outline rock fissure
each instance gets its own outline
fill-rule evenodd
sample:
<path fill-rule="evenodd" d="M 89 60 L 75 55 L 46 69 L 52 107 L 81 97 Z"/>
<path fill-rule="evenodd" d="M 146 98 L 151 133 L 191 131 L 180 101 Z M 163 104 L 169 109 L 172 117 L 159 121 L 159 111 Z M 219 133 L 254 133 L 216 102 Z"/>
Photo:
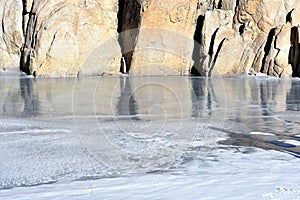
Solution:
<path fill-rule="evenodd" d="M 216 40 L 216 37 L 219 30 L 219 28 L 217 28 L 212 35 L 209 48 L 208 55 L 212 58 L 214 55 L 214 48 Z M 219 50 L 221 49 L 219 48 L 218 48 Z"/>
<path fill-rule="evenodd" d="M 37 7 L 34 0 L 33 0 L 30 12 L 28 13 L 29 15 L 28 23 L 26 27 L 26 31 L 24 35 L 25 39 L 24 44 L 21 50 L 20 69 L 28 75 L 34 74 L 32 73 L 31 67 L 32 63 L 31 62 L 32 53 L 32 49 L 34 49 L 35 40 L 36 34 L 35 34 L 37 19 L 36 11 Z"/>
<path fill-rule="evenodd" d="M 289 23 L 287 22 L 292 23 L 292 14 L 295 9 L 293 9 L 287 14 L 286 19 L 286 23 Z"/>
<path fill-rule="evenodd" d="M 118 2 L 119 8 L 118 15 L 118 25 L 117 30 L 119 34 L 119 43 L 121 48 L 122 54 L 120 70 L 121 73 L 128 73 L 130 69 L 133 55 L 139 33 L 138 27 L 139 28 L 140 27 L 141 19 L 141 12 L 142 6 L 139 0 L 119 0 Z"/>
<path fill-rule="evenodd" d="M 191 70 L 191 74 L 200 76 L 201 74 L 198 70 L 197 72 L 196 66 L 199 66 L 200 64 L 201 55 L 203 54 L 203 29 L 204 25 L 205 17 L 204 15 L 200 15 L 197 19 L 195 32 L 193 38 L 194 38 L 194 42 L 193 53 L 192 58 L 194 63 L 192 68 Z M 199 6 L 198 10 L 200 8 Z"/>
<path fill-rule="evenodd" d="M 300 77 L 300 51 L 299 34 L 299 27 L 292 27 L 291 32 L 291 46 L 289 54 L 289 63 L 292 65 L 293 73 L 292 75 L 295 77 Z"/>
<path fill-rule="evenodd" d="M 218 58 L 218 56 L 224 43 L 226 40 L 226 38 L 224 38 L 220 43 L 218 47 L 213 60 L 212 59 L 211 67 L 209 72 L 209 76 L 212 76 L 213 71 L 216 64 L 216 62 Z M 217 73 L 216 75 L 218 75 Z"/>
<path fill-rule="evenodd" d="M 48 50 L 46 58 L 47 57 L 49 60 L 51 57 L 51 49 L 54 43 L 56 37 L 57 31 L 54 35 Z"/>
<path fill-rule="evenodd" d="M 272 28 L 274 29 L 271 29 L 267 38 L 266 44 L 264 48 L 264 56 L 262 62 L 262 67 L 260 72 L 263 73 L 267 73 L 269 69 L 269 64 L 270 60 L 268 60 L 268 55 L 269 57 L 272 47 L 273 41 L 275 36 L 276 30 L 276 28 Z"/>

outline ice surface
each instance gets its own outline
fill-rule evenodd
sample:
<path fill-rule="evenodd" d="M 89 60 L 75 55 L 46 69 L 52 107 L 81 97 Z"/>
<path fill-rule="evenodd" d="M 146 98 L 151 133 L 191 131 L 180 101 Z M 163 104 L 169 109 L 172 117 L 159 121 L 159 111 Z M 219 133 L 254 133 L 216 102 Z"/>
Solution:
<path fill-rule="evenodd" d="M 17 188 L 0 191 L 1 199 L 107 199 L 207 199 L 299 199 L 300 195 L 299 177 L 297 176 L 299 169 L 299 160 L 285 154 L 272 151 L 257 150 L 252 149 L 250 154 L 246 153 L 250 149 L 242 149 L 238 153 L 235 148 L 230 148 L 225 151 L 220 151 L 212 152 L 215 158 L 210 157 L 204 161 L 196 160 L 185 163 L 185 170 L 175 170 L 167 172 L 159 172 L 147 174 L 133 174 L 123 177 L 97 179 L 95 180 L 73 181 L 62 182 L 27 188 Z"/>
<path fill-rule="evenodd" d="M 41 79 L 27 78 L 16 71 L 7 71 L 0 74 L 0 199 L 162 199 L 300 199 L 300 178 L 299 174 L 300 158 L 300 142 L 299 138 L 300 118 L 299 112 L 300 106 L 300 81 L 291 79 L 275 79 L 250 77 L 228 78 L 158 77 L 104 77 L 57 79 Z"/>

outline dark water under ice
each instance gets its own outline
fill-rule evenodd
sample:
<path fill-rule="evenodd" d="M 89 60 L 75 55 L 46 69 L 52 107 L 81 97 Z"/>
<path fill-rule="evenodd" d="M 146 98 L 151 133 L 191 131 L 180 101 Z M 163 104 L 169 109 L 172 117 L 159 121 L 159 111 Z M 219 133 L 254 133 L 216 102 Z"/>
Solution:
<path fill-rule="evenodd" d="M 231 199 L 238 196 L 236 192 L 217 185 L 218 180 L 235 180 L 230 188 L 242 188 L 253 183 L 268 183 L 274 186 L 274 191 L 266 191 L 269 187 L 265 188 L 258 184 L 244 194 L 270 199 L 283 195 L 300 195 L 300 190 L 293 189 L 300 178 L 296 174 L 290 182 L 282 181 L 298 170 L 300 153 L 300 79 L 282 79 L 262 77 L 209 78 L 187 77 L 126 77 L 46 78 L 31 78 L 12 70 L 0 73 L 0 195 L 1 199 L 32 197 L 23 187 L 27 185 L 43 194 L 47 189 L 35 189 L 46 183 L 63 191 L 67 182 L 73 185 L 71 192 L 74 198 L 79 190 L 73 184 L 101 180 L 105 183 L 93 183 L 98 188 L 107 187 L 98 194 L 109 199 L 121 199 L 130 189 L 130 183 L 135 182 L 133 194 L 137 194 L 127 198 L 146 199 L 150 196 L 138 196 L 142 191 L 150 188 L 148 180 L 165 183 L 163 191 L 167 190 L 166 185 L 171 186 L 170 190 L 177 190 L 176 181 L 183 187 L 189 186 L 180 177 L 189 177 L 198 183 L 193 177 L 205 176 L 207 181 L 204 188 L 193 182 L 195 186 L 186 190 L 196 194 L 200 187 L 207 198 L 215 196 L 203 191 L 215 188 Z M 173 199 L 177 195 L 163 196 L 158 190 L 152 198 Z M 48 197 L 63 197 L 69 192 L 56 192 Z M 293 192 L 288 193 L 280 192 L 277 187 L 282 184 L 288 184 L 282 187 Z M 128 181 L 120 180 L 120 186 L 113 181 L 125 176 Z M 18 197 L 16 190 L 25 194 Z M 121 196 L 108 196 L 113 192 Z M 260 169 L 268 169 L 271 164 L 274 168 L 264 171 Z M 252 180 L 253 174 L 260 178 Z M 277 179 L 272 179 L 272 174 L 276 174 Z M 239 182 L 242 176 L 246 182 Z M 127 190 L 120 189 L 127 184 Z M 228 175 L 236 169 L 236 174 Z M 135 188 L 144 184 L 145 188 Z M 290 171 L 281 170 L 290 167 Z M 111 184 L 111 190 L 106 188 Z"/>

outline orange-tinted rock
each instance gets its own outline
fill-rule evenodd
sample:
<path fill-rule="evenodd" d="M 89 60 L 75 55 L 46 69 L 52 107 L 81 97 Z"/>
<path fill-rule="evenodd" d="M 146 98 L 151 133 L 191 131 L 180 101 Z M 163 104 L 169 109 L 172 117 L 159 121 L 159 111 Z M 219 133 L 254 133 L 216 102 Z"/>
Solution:
<path fill-rule="evenodd" d="M 4 0 L 0 0 L 0 27 L 2 27 L 0 30 L 0 67 L 17 67 L 19 64 L 20 53 L 20 49 L 24 40 L 23 34 L 22 23 L 22 12 L 23 10 L 22 1 Z"/>
<path fill-rule="evenodd" d="M 76 1 L 34 1 L 32 11 L 34 14 L 30 16 L 26 33 L 27 37 L 25 41 L 21 63 L 27 72 L 39 76 L 76 76 L 80 73 L 87 75 L 92 75 L 101 74 L 110 67 L 114 65 L 119 65 L 119 57 L 104 61 L 96 60 L 88 62 L 86 61 L 96 48 L 103 43 L 116 36 L 117 18 L 117 1 L 102 2 L 101 4 L 93 1 L 86 1 L 78 0 Z M 116 57 L 122 52 L 117 50 Z M 25 64 L 29 62 L 28 66 Z"/>
<path fill-rule="evenodd" d="M 259 5 L 262 1 L 263 0 L 249 0 L 245 3 L 247 3 L 246 5 L 246 9 L 248 13 L 252 15 L 256 13 Z"/>
<path fill-rule="evenodd" d="M 56 1 L 36 0 L 17 1 L 9 0 L 0 0 L 0 26 L 0 67 L 16 67 L 21 63 L 21 69 L 28 74 L 34 74 L 38 76 L 69 76 L 86 75 L 117 74 L 121 71 L 133 75 L 181 75 L 188 74 L 193 65 L 203 76 L 214 75 L 213 70 L 218 69 L 220 75 L 234 75 L 238 74 L 264 72 L 274 76 L 289 77 L 292 72 L 294 76 L 300 76 L 299 30 L 300 18 L 300 5 L 298 0 L 212 0 L 208 1 L 198 0 L 159 1 L 155 0 L 112 0 L 108 1 L 60 0 Z"/>
<path fill-rule="evenodd" d="M 197 9 L 197 0 L 185 1 L 183 0 L 175 1 L 168 0 L 164 1 L 148 0 L 143 10 L 145 11 L 141 13 L 141 20 L 139 36 L 138 37 L 136 49 L 133 55 L 130 74 L 137 75 L 177 75 L 188 74 L 192 64 L 193 37 L 195 29 L 194 22 Z"/>

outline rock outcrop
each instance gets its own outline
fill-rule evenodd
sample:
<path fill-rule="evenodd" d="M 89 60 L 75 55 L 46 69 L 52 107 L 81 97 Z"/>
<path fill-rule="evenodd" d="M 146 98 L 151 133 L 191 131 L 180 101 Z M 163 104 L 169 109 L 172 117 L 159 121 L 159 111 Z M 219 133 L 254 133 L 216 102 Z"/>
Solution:
<path fill-rule="evenodd" d="M 193 49 L 193 36 L 195 29 L 194 23 L 197 12 L 197 0 L 192 0 L 188 1 L 184 0 L 179 0 L 175 1 L 171 0 L 160 1 L 154 0 L 149 0 L 144 2 L 141 14 L 140 30 L 135 50 L 132 59 L 130 74 L 137 75 L 141 75 L 145 74 L 150 75 L 179 75 L 188 74 L 192 63 L 191 61 Z"/>
<path fill-rule="evenodd" d="M 205 76 L 215 75 L 228 76 L 251 73 L 263 72 L 270 75 L 278 77 L 283 77 L 298 76 L 299 62 L 299 47 L 296 41 L 299 36 L 297 30 L 299 18 L 299 5 L 296 1 L 278 0 L 274 1 L 262 0 L 241 0 L 237 1 L 229 0 L 227 1 L 202 1 L 204 7 L 201 12 L 197 25 L 201 27 L 198 38 L 199 47 L 198 57 L 194 58 L 195 62 L 195 72 Z"/>
<path fill-rule="evenodd" d="M 24 41 L 23 32 L 22 22 L 23 18 L 22 17 L 23 7 L 21 1 L 9 0 L 0 0 L 0 58 L 0 71 L 7 67 L 15 67 L 19 65 L 20 55 L 21 54 L 20 50 L 22 45 Z"/>
<path fill-rule="evenodd" d="M 85 69 L 80 69 L 82 64 L 96 47 L 107 40 L 116 35 L 117 17 L 116 19 L 117 7 L 117 1 L 84 1 L 80 0 L 74 1 L 63 0 L 57 1 L 48 1 L 44 0 L 38 1 L 25 1 L 25 24 L 26 28 L 24 45 L 22 49 L 21 64 L 21 69 L 28 74 L 34 74 L 40 76 L 76 76 L 83 70 L 83 74 L 94 75 L 104 73 L 95 66 L 85 66 Z"/>
<path fill-rule="evenodd" d="M 166 1 L 152 0 L 61 0 L 55 1 L 37 0 L 9 1 L 0 0 L 1 29 L 0 34 L 0 68 L 20 66 L 21 71 L 38 76 L 59 76 L 100 75 L 106 72 L 117 73 L 127 73 L 133 75 L 184 75 L 190 72 L 203 76 L 229 76 L 261 72 L 278 77 L 300 76 L 299 30 L 300 22 L 300 4 L 295 0 L 189 0 Z"/>

